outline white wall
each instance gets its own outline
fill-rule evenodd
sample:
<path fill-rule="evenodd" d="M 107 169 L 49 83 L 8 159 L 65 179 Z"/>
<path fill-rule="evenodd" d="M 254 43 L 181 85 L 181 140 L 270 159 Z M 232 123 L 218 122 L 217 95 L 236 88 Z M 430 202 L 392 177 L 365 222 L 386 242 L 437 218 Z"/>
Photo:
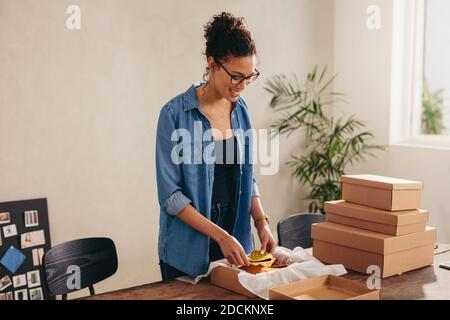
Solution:
<path fill-rule="evenodd" d="M 334 69 L 339 75 L 335 84 L 335 90 L 346 94 L 348 103 L 346 109 L 349 114 L 355 114 L 358 118 L 367 122 L 367 126 L 375 135 L 377 143 L 389 145 L 389 135 L 390 107 L 397 108 L 401 106 L 390 106 L 390 90 L 392 35 L 392 28 L 393 0 L 335 0 L 334 35 Z M 442 148 L 413 147 L 398 145 L 390 145 L 387 152 L 379 153 L 378 157 L 349 169 L 349 173 L 370 173 L 424 181 L 423 200 L 423 208 L 430 210 L 430 225 L 438 227 L 438 240 L 442 242 L 450 242 L 450 221 L 447 217 L 450 213 L 450 205 L 448 201 L 448 195 L 450 188 L 450 150 Z M 367 30 L 366 25 L 366 8 L 371 5 L 379 5 L 381 10 L 381 30 Z"/>
<path fill-rule="evenodd" d="M 260 53 L 262 78 L 244 95 L 250 107 L 255 127 L 263 128 L 276 119 L 267 106 L 270 97 L 262 90 L 266 78 L 278 73 L 304 75 L 315 64 L 327 64 L 333 67 L 333 0 L 292 0 L 281 3 L 267 0 L 231 1 L 158 1 L 78 0 L 82 15 L 82 30 L 70 31 L 65 27 L 66 7 L 74 1 L 40 0 L 0 0 L 0 194 L 0 202 L 41 197 L 48 198 L 52 245 L 80 237 L 103 236 L 112 238 L 118 247 L 119 269 L 116 275 L 98 285 L 98 293 L 160 280 L 157 256 L 157 242 L 159 211 L 156 193 L 154 146 L 157 116 L 162 105 L 202 76 L 204 69 L 202 27 L 211 15 L 226 10 L 246 17 Z M 276 177 L 258 177 L 263 203 L 272 220 L 274 232 L 277 220 L 302 208 L 303 193 L 291 177 L 289 169 L 283 165 Z M 281 141 L 281 164 L 288 160 L 290 154 L 299 151 L 299 135 Z"/>

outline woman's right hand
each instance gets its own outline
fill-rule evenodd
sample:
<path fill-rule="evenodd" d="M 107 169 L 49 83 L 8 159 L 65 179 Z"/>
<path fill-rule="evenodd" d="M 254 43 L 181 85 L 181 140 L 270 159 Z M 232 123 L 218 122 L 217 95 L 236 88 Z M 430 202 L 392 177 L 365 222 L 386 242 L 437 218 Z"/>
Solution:
<path fill-rule="evenodd" d="M 189 203 L 179 214 L 178 217 L 183 221 L 191 226 L 195 229 L 211 238 L 218 243 L 223 254 L 230 264 L 240 266 L 249 264 L 248 258 L 243 248 L 236 238 L 232 236 L 226 231 L 215 224 L 200 213 Z"/>
<path fill-rule="evenodd" d="M 238 266 L 249 265 L 249 261 L 247 256 L 243 248 L 239 242 L 236 238 L 228 234 L 225 237 L 218 241 L 219 245 L 224 257 L 226 258 L 229 263 Z"/>

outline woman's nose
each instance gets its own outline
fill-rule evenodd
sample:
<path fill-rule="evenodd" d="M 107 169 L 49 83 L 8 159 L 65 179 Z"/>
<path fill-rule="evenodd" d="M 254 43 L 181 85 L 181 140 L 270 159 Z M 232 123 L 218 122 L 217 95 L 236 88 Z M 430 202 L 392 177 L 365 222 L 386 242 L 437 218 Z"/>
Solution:
<path fill-rule="evenodd" d="M 243 80 L 240 84 L 239 83 L 237 87 L 240 91 L 244 91 L 246 89 L 247 85 L 246 80 Z"/>

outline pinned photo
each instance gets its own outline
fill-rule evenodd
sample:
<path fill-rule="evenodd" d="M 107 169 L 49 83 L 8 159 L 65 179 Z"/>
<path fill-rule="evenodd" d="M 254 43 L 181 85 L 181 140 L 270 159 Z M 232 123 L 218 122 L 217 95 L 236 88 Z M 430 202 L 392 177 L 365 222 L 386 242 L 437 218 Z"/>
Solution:
<path fill-rule="evenodd" d="M 21 234 L 21 248 L 23 249 L 37 246 L 44 245 L 45 243 L 45 237 L 44 232 L 43 230 L 40 230 L 31 232 Z"/>
<path fill-rule="evenodd" d="M 23 290 L 19 290 L 14 292 L 14 296 L 15 300 L 28 300 L 28 294 L 27 289 L 21 289 Z"/>
<path fill-rule="evenodd" d="M 6 292 L 6 300 L 14 300 L 13 296 L 13 292 L 9 291 L 11 292 Z"/>
<path fill-rule="evenodd" d="M 30 288 L 37 287 L 41 285 L 40 274 L 39 270 L 35 270 L 27 273 L 28 287 Z"/>
<path fill-rule="evenodd" d="M 10 212 L 0 212 L 0 224 L 7 224 L 11 222 Z"/>
<path fill-rule="evenodd" d="M 13 225 L 4 226 L 3 229 L 4 237 L 6 238 L 14 236 L 18 235 L 17 234 L 17 229 L 15 224 L 11 224 Z"/>
<path fill-rule="evenodd" d="M 37 266 L 42 265 L 42 261 L 44 253 L 44 248 L 37 248 L 32 250 L 33 266 Z"/>
<path fill-rule="evenodd" d="M 2 300 L 6 300 L 6 294 L 5 293 L 1 293 L 0 296 L 0 302 Z"/>
<path fill-rule="evenodd" d="M 0 279 L 0 291 L 4 291 L 7 288 L 12 285 L 12 283 L 11 278 L 7 275 Z"/>
<path fill-rule="evenodd" d="M 32 227 L 40 225 L 39 224 L 38 210 L 31 210 L 29 211 L 25 211 L 24 213 L 25 223 L 25 227 Z"/>
<path fill-rule="evenodd" d="M 14 276 L 13 278 L 13 282 L 14 288 L 22 287 L 27 285 L 27 279 L 25 274 L 21 274 L 23 275 Z"/>
<path fill-rule="evenodd" d="M 31 289 L 29 290 L 30 294 L 30 300 L 44 300 L 42 288 L 38 287 L 40 288 Z"/>

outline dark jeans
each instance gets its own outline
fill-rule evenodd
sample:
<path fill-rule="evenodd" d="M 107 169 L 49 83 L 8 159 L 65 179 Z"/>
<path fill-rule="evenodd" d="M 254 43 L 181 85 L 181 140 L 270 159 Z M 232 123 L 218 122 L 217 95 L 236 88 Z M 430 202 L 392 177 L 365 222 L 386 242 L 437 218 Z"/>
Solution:
<path fill-rule="evenodd" d="M 222 203 L 218 202 L 212 206 L 211 215 L 211 221 L 227 231 L 228 233 L 232 234 L 234 226 L 235 218 L 235 213 L 234 206 L 229 202 Z M 187 275 L 187 274 L 183 272 L 160 260 L 160 268 L 163 281 L 164 280 L 172 280 L 179 277 Z M 219 260 L 224 258 L 221 250 L 219 245 L 215 241 L 211 239 L 210 244 L 209 257 L 211 261 Z"/>
<path fill-rule="evenodd" d="M 179 277 L 187 275 L 187 274 L 173 267 L 166 263 L 164 263 L 161 259 L 160 261 L 160 268 L 161 272 L 162 280 L 166 281 L 168 280 L 172 280 Z"/>
<path fill-rule="evenodd" d="M 211 221 L 225 230 L 230 234 L 233 234 L 234 225 L 235 221 L 235 210 L 233 204 L 229 202 L 218 202 L 212 206 L 211 215 Z M 217 243 L 212 239 L 210 239 L 210 248 L 209 257 L 211 261 L 219 260 L 224 258 L 223 254 L 218 243 Z"/>

